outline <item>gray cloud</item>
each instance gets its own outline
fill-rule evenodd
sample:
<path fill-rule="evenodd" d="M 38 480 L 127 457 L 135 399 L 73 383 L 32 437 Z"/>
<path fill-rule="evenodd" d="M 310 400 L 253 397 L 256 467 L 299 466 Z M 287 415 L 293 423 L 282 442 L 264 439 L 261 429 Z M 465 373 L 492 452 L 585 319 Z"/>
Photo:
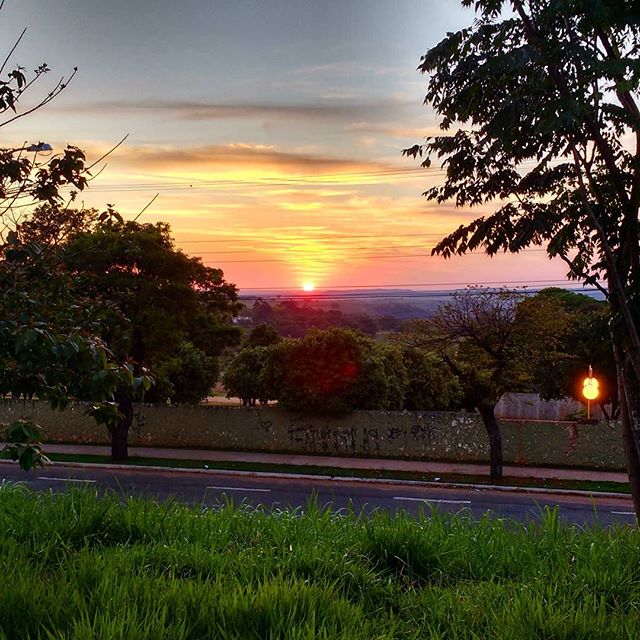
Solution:
<path fill-rule="evenodd" d="M 84 113 L 102 113 L 132 115 L 141 115 L 158 114 L 171 115 L 180 119 L 195 121 L 230 119 L 249 119 L 348 120 L 375 117 L 387 117 L 396 116 L 413 103 L 390 100 L 386 101 L 356 102 L 341 100 L 321 100 L 315 103 L 288 103 L 256 102 L 218 103 L 202 101 L 141 99 L 130 101 L 97 101 L 57 108 L 62 111 Z"/>

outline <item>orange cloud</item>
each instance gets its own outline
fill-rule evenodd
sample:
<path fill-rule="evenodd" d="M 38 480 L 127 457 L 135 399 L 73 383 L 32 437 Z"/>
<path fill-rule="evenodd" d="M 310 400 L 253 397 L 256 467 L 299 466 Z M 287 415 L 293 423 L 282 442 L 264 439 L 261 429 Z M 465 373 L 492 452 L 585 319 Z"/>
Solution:
<path fill-rule="evenodd" d="M 212 170 L 227 172 L 232 168 L 249 169 L 261 168 L 271 172 L 284 173 L 288 175 L 309 174 L 349 173 L 386 170 L 393 167 L 379 163 L 327 157 L 318 155 L 279 151 L 269 146 L 234 143 L 233 144 L 186 147 L 157 146 L 150 147 L 124 148 L 117 156 L 118 160 L 123 159 L 128 164 L 144 170 L 169 170 L 196 169 L 199 174 Z"/>
<path fill-rule="evenodd" d="M 148 185 L 150 190 L 154 188 L 225 189 L 234 187 L 268 187 L 272 189 L 314 187 L 339 195 L 345 193 L 344 185 L 393 184 L 402 179 L 424 176 L 425 172 L 398 159 L 398 163 L 333 157 L 317 153 L 280 150 L 271 146 L 240 143 L 221 145 L 189 146 L 121 146 L 108 159 L 109 171 L 95 186 L 101 190 L 126 184 L 135 187 Z M 86 150 L 89 158 L 100 157 L 106 149 L 97 143 L 85 142 L 78 145 Z"/>

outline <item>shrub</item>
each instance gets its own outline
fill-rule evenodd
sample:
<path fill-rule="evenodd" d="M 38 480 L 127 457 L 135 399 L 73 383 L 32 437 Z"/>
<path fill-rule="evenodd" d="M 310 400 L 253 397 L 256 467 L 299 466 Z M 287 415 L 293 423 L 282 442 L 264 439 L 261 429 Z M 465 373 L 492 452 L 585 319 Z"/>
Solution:
<path fill-rule="evenodd" d="M 261 378 L 272 397 L 276 397 L 280 405 L 290 410 L 317 413 L 341 413 L 356 409 L 378 409 L 401 408 L 404 392 L 406 372 L 400 355 L 393 347 L 377 345 L 372 339 L 351 330 L 332 328 L 324 331 L 312 329 L 303 338 L 286 340 L 272 348 Z"/>
<path fill-rule="evenodd" d="M 239 397 L 245 406 L 254 406 L 257 399 L 264 404 L 275 397 L 270 397 L 269 392 L 263 381 L 263 370 L 273 348 L 261 346 L 243 348 L 230 363 L 222 378 L 223 384 L 227 391 L 227 397 Z"/>

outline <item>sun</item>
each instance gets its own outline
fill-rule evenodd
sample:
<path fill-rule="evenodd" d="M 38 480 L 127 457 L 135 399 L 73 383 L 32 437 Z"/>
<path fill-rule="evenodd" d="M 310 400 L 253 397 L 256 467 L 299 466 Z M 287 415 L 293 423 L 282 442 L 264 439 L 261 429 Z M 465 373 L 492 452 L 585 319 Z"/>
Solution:
<path fill-rule="evenodd" d="M 308 281 L 303 284 L 303 290 L 306 292 L 310 292 L 314 291 L 315 287 L 313 283 Z"/>

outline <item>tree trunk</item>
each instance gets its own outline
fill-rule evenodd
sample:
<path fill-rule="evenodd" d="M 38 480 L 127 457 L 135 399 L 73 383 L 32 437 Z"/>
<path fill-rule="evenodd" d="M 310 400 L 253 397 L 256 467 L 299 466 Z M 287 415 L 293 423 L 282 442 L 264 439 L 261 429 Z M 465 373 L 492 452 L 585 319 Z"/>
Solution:
<path fill-rule="evenodd" d="M 123 387 L 116 392 L 116 398 L 118 405 L 118 409 L 123 417 L 113 426 L 109 429 L 111 437 L 111 457 L 114 462 L 126 461 L 128 458 L 128 432 L 132 423 L 134 411 L 131 389 Z"/>
<path fill-rule="evenodd" d="M 634 509 L 640 521 L 640 390 L 632 367 L 626 362 L 621 347 L 614 345 L 614 352 L 617 370 L 620 413 L 623 432 L 623 441 L 630 487 L 634 504 Z"/>
<path fill-rule="evenodd" d="M 493 482 L 501 482 L 503 477 L 503 459 L 502 442 L 500 430 L 497 420 L 495 416 L 495 405 L 480 405 L 478 409 L 482 419 L 489 438 L 490 462 L 490 477 Z"/>

